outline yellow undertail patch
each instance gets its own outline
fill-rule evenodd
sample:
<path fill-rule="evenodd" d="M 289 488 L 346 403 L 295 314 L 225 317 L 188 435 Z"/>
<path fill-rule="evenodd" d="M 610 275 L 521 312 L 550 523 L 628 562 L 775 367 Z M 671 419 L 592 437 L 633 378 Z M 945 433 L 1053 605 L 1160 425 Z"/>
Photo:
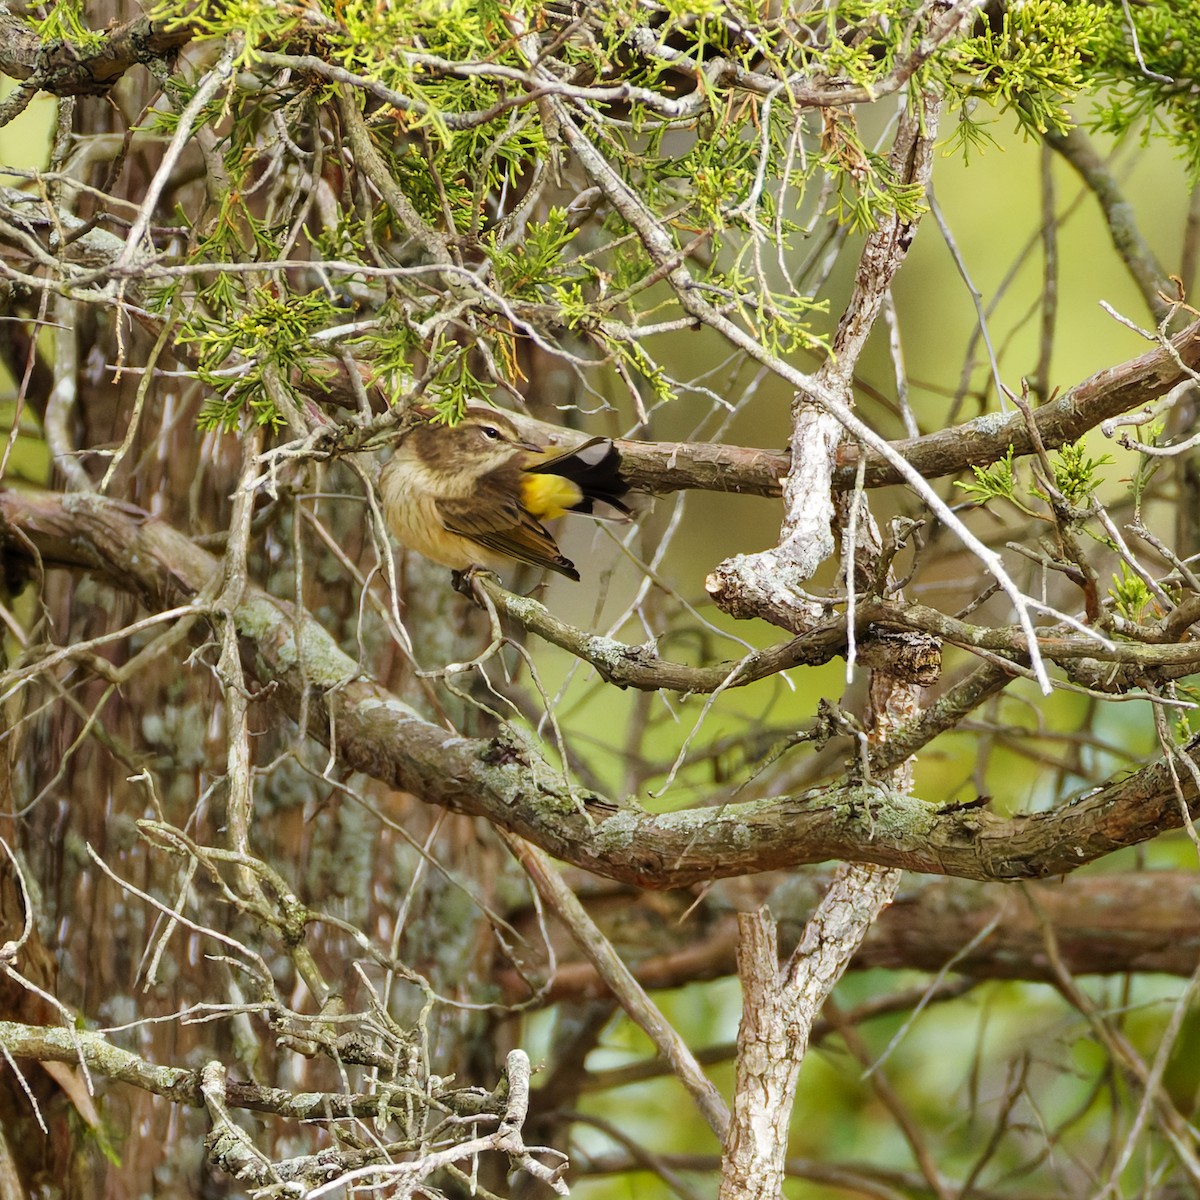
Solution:
<path fill-rule="evenodd" d="M 562 516 L 583 499 L 583 490 L 572 481 L 557 475 L 548 474 L 525 474 L 520 481 L 524 506 L 529 513 L 540 520 L 549 520 Z"/>

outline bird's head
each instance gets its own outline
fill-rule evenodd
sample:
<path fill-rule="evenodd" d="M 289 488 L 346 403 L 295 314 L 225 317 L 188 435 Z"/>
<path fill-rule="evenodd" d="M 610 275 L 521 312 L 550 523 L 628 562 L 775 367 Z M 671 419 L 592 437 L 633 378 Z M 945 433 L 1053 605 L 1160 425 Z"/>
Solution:
<path fill-rule="evenodd" d="M 499 411 L 481 406 L 470 406 L 463 417 L 454 425 L 424 422 L 410 429 L 400 443 L 399 453 L 412 459 L 430 473 L 445 477 L 458 477 L 465 474 L 472 478 L 479 478 L 498 468 L 513 462 L 524 462 L 530 453 L 539 453 L 542 448 L 523 438 L 512 421 Z"/>

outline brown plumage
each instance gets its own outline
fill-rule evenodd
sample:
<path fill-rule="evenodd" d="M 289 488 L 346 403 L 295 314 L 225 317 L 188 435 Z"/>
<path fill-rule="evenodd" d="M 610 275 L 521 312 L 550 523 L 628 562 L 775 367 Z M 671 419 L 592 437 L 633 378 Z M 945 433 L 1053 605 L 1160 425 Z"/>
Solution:
<path fill-rule="evenodd" d="M 514 423 L 496 410 L 473 405 L 456 425 L 424 423 L 409 429 L 381 473 L 380 485 L 385 517 L 398 542 L 458 571 L 474 565 L 497 568 L 512 560 L 531 563 L 579 580 L 575 565 L 563 555 L 542 522 L 575 511 L 597 519 L 628 520 L 631 512 L 622 499 L 629 487 L 619 474 L 619 455 L 610 439 L 594 438 L 569 451 L 549 451 L 522 437 Z"/>

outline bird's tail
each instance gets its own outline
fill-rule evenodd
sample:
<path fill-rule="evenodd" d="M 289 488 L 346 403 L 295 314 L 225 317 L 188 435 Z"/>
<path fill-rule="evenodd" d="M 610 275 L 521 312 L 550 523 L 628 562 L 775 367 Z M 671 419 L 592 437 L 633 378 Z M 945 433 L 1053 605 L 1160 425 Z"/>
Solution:
<path fill-rule="evenodd" d="M 596 437 L 568 451 L 525 468 L 527 474 L 557 476 L 575 484 L 581 494 L 576 501 L 562 505 L 569 511 L 582 513 L 599 520 L 626 522 L 632 518 L 634 512 L 625 500 L 630 489 L 628 481 L 620 474 L 620 454 L 611 439 Z"/>

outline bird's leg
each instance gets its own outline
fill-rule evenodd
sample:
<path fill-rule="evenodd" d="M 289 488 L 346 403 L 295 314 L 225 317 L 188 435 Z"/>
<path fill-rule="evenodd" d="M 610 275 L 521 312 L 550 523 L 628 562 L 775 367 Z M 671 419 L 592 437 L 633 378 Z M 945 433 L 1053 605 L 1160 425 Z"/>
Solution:
<path fill-rule="evenodd" d="M 487 611 L 490 625 L 490 642 L 479 654 L 469 661 L 449 663 L 437 671 L 420 672 L 423 677 L 437 677 L 444 678 L 467 671 L 482 664 L 495 654 L 504 638 L 495 604 L 479 584 L 478 576 L 485 574 L 494 576 L 494 573 L 481 566 L 473 565 L 462 571 L 453 571 L 452 580 L 455 590 L 468 597 Z"/>
<path fill-rule="evenodd" d="M 477 577 L 481 574 L 496 574 L 479 564 L 473 564 L 464 569 L 452 571 L 451 579 L 454 590 L 474 601 L 480 607 L 488 607 L 484 593 L 477 583 Z"/>

